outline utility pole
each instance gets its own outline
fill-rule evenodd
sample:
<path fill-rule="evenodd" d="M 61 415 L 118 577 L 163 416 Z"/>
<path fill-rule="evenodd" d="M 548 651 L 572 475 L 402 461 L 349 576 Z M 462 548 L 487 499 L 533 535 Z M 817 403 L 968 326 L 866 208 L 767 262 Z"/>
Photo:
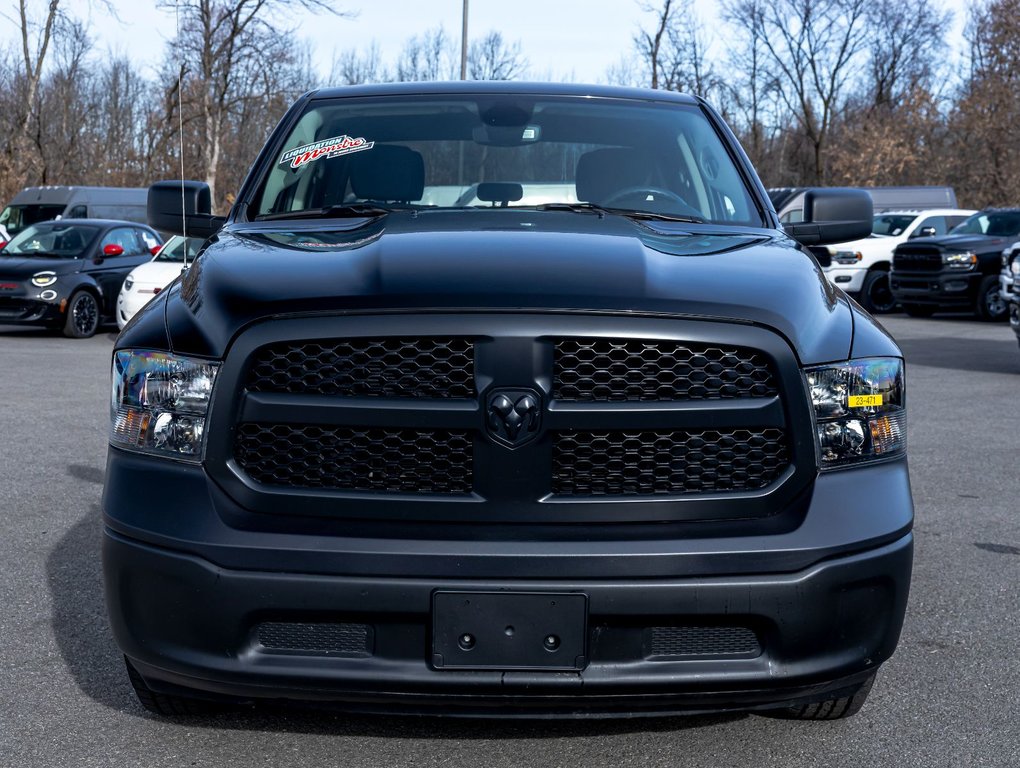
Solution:
<path fill-rule="evenodd" d="M 469 0 L 463 0 L 462 27 L 461 61 L 460 66 L 460 80 L 466 80 L 467 72 L 467 52 L 468 18 Z"/>

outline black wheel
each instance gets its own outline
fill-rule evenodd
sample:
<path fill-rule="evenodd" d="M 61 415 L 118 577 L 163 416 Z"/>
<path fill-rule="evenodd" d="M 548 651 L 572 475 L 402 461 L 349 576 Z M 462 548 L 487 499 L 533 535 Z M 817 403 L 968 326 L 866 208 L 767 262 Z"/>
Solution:
<path fill-rule="evenodd" d="M 1007 319 L 1009 314 L 1009 306 L 1007 301 L 1001 296 L 998 276 L 985 276 L 980 285 L 975 310 L 978 317 L 983 321 L 995 322 Z"/>
<path fill-rule="evenodd" d="M 908 315 L 912 317 L 930 317 L 936 312 L 936 307 L 930 305 L 904 304 L 902 306 L 903 311 Z"/>
<path fill-rule="evenodd" d="M 892 293 L 888 273 L 881 270 L 871 270 L 865 277 L 858 299 L 860 305 L 873 314 L 885 314 L 893 311 L 897 303 Z"/>
<path fill-rule="evenodd" d="M 856 688 L 845 692 L 831 699 L 824 700 L 767 712 L 771 716 L 785 719 L 823 721 L 849 718 L 861 710 L 873 686 L 877 673 L 872 673 L 867 679 Z"/>
<path fill-rule="evenodd" d="M 65 320 L 62 333 L 68 338 L 87 338 L 93 336 L 99 326 L 99 305 L 94 295 L 87 291 L 83 290 L 74 293 L 68 302 Z"/>
<path fill-rule="evenodd" d="M 188 716 L 203 715 L 226 711 L 230 708 L 229 703 L 158 693 L 149 688 L 142 677 L 125 656 L 125 663 L 131 684 L 139 701 L 147 711 L 164 716 Z"/>

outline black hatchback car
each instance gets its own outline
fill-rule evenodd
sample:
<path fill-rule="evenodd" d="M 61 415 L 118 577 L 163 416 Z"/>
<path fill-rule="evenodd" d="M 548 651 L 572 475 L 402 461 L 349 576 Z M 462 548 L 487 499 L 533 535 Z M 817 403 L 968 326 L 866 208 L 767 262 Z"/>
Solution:
<path fill-rule="evenodd" d="M 65 335 L 74 339 L 93 336 L 100 324 L 113 320 L 118 293 L 125 278 L 133 268 L 150 259 L 163 241 L 152 228 L 121 221 L 77 219 L 42 222 L 28 227 L 13 238 L 0 252 L 0 323 L 38 325 L 61 329 Z"/>

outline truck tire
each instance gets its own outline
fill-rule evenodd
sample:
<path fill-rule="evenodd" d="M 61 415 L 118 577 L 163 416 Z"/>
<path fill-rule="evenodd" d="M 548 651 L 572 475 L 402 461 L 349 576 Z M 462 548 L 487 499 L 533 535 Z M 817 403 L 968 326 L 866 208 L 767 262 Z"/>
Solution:
<path fill-rule="evenodd" d="M 937 308 L 935 306 L 914 304 L 903 304 L 902 307 L 903 311 L 908 315 L 912 317 L 931 317 L 935 312 Z"/>
<path fill-rule="evenodd" d="M 785 719 L 818 721 L 844 719 L 853 716 L 862 708 L 871 690 L 878 672 L 873 672 L 868 678 L 855 689 L 845 692 L 840 696 L 825 700 L 817 701 L 768 712 L 770 716 Z"/>
<path fill-rule="evenodd" d="M 94 335 L 98 327 L 100 311 L 98 302 L 95 296 L 87 290 L 79 290 L 74 293 L 68 302 L 63 330 L 64 337 L 73 338 L 88 338 Z"/>
<path fill-rule="evenodd" d="M 981 280 L 975 307 L 975 312 L 982 321 L 997 322 L 1007 319 L 1009 314 L 1009 305 L 1001 296 L 998 276 L 990 275 Z"/>
<path fill-rule="evenodd" d="M 155 692 L 149 688 L 142 677 L 127 657 L 124 658 L 130 682 L 139 701 L 146 710 L 152 713 L 164 716 L 193 716 L 210 714 L 229 710 L 230 706 L 226 703 L 197 698 L 192 698 Z"/>
<path fill-rule="evenodd" d="M 891 291 L 888 272 L 874 268 L 866 274 L 858 300 L 862 307 L 873 314 L 885 314 L 893 311 L 897 303 Z"/>

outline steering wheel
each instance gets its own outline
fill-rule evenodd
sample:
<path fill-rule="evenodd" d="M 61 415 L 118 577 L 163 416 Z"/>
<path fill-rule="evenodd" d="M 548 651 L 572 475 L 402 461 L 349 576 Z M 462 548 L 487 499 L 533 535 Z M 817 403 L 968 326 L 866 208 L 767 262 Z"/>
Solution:
<path fill-rule="evenodd" d="M 633 186 L 616 191 L 600 203 L 607 207 L 629 207 L 625 203 L 644 204 L 650 202 L 645 199 L 651 195 L 656 206 L 651 212 L 675 213 L 697 217 L 700 221 L 703 217 L 702 213 L 687 202 L 677 193 L 661 187 L 647 186 Z M 680 207 L 678 211 L 672 206 L 665 208 L 660 203 L 668 202 Z M 634 210 L 649 210 L 638 207 Z"/>

